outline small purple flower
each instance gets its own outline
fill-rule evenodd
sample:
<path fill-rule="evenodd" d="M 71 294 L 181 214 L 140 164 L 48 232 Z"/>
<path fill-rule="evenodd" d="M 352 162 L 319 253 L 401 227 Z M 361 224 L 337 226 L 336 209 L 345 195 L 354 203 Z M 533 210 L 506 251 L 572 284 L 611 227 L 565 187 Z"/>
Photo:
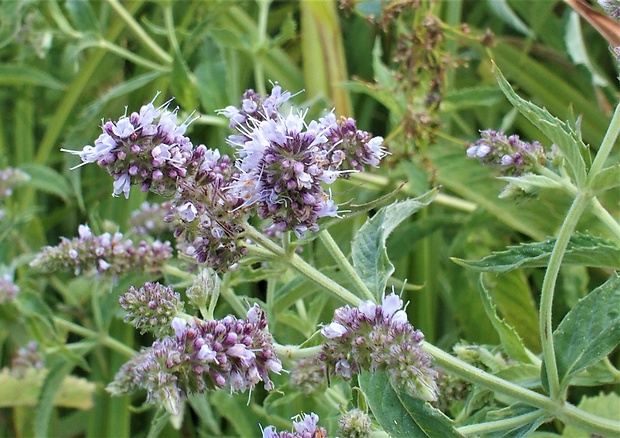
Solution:
<path fill-rule="evenodd" d="M 0 272 L 0 304 L 6 302 L 15 300 L 20 289 L 14 282 L 12 275 L 8 273 L 2 274 Z"/>
<path fill-rule="evenodd" d="M 620 19 L 620 0 L 598 0 L 599 5 L 604 9 L 607 14 L 616 19 Z"/>
<path fill-rule="evenodd" d="M 154 203 L 144 202 L 137 211 L 132 212 L 129 222 L 132 233 L 143 235 L 157 236 L 169 230 L 169 226 L 164 220 L 165 215 L 170 207 L 170 202 L 167 201 L 163 203 Z"/>
<path fill-rule="evenodd" d="M 0 171 L 0 200 L 1 200 L 12 195 L 13 191 L 13 188 L 29 180 L 30 179 L 29 175 L 20 170 L 10 167 L 8 167 Z"/>
<path fill-rule="evenodd" d="M 151 243 L 140 241 L 136 246 L 130 239 L 124 239 L 121 233 L 94 235 L 87 225 L 80 225 L 78 229 L 79 237 L 70 239 L 62 237 L 59 246 L 45 246 L 29 265 L 44 272 L 72 269 L 76 275 L 83 273 L 95 272 L 100 276 L 104 275 L 108 277 L 116 278 L 125 273 L 139 269 L 153 273 L 160 273 L 165 262 L 171 257 L 172 249 L 168 241 L 163 243 L 157 240 Z"/>
<path fill-rule="evenodd" d="M 282 366 L 274 351 L 273 339 L 267 328 L 267 322 L 264 312 L 256 305 L 248 311 L 247 319 L 241 320 L 230 315 L 220 320 L 202 321 L 195 318 L 188 321 L 177 317 L 170 322 L 175 335 L 155 342 L 152 347 L 143 350 L 121 368 L 107 390 L 114 395 L 128 394 L 142 388 L 147 391 L 148 401 L 162 405 L 172 413 L 177 413 L 181 402 L 189 393 L 203 393 L 207 390 L 222 388 L 229 388 L 231 392 L 251 390 L 262 381 L 266 390 L 271 390 L 275 387 L 269 376 L 269 372 L 280 374 Z"/>
<path fill-rule="evenodd" d="M 270 425 L 263 429 L 263 438 L 327 438 L 327 433 L 325 428 L 318 426 L 319 416 L 314 413 L 307 414 L 303 413 L 292 418 L 293 422 L 293 432 L 282 431 L 278 433 L 275 427 Z"/>
<path fill-rule="evenodd" d="M 195 164 L 194 147 L 189 138 L 184 136 L 187 127 L 194 119 L 189 119 L 178 125 L 176 121 L 178 108 L 172 111 L 168 110 L 169 101 L 156 109 L 153 104 L 159 92 L 151 103 L 143 106 L 139 112 L 121 116 L 118 121 L 108 121 L 102 125 L 103 132 L 95 141 L 93 146 L 85 146 L 81 151 L 61 150 L 80 156 L 83 164 L 96 162 L 100 166 L 106 168 L 115 180 L 113 193 L 114 197 L 122 194 L 128 198 L 131 185 L 139 185 L 142 191 L 149 191 L 169 196 L 175 192 L 179 178 L 184 178 Z"/>
<path fill-rule="evenodd" d="M 473 145 L 468 148 L 466 152 L 468 157 L 478 159 L 484 164 L 488 164 L 502 168 L 502 173 L 517 176 L 531 171 L 540 165 L 544 165 L 547 160 L 544 149 L 540 143 L 536 141 L 529 143 L 523 141 L 516 135 L 506 136 L 502 131 L 486 130 L 481 132 L 481 138 Z"/>
<path fill-rule="evenodd" d="M 397 295 L 391 294 L 384 297 L 381 305 L 376 305 L 369 301 L 363 302 L 356 308 L 346 306 L 336 309 L 333 322 L 322 328 L 321 333 L 327 338 L 320 357 L 326 364 L 329 372 L 349 380 L 352 374 L 358 374 L 361 370 L 384 371 L 396 388 L 401 388 L 409 394 L 427 401 L 431 401 L 437 399 L 437 387 L 435 381 L 437 373 L 431 366 L 432 357 L 420 348 L 424 336 L 419 330 L 415 330 L 407 321 L 406 313 L 402 310 L 403 302 Z"/>

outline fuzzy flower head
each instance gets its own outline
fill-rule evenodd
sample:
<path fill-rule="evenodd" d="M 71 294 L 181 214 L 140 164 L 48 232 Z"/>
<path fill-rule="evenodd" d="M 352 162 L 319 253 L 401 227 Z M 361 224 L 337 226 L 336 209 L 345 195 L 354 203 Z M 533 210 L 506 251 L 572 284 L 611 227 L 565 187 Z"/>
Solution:
<path fill-rule="evenodd" d="M 154 203 L 144 202 L 138 210 L 133 211 L 129 220 L 130 229 L 132 233 L 142 235 L 158 236 L 167 231 L 169 231 L 169 227 L 164 218 L 170 207 L 170 200 L 162 203 Z"/>
<path fill-rule="evenodd" d="M 59 245 L 45 247 L 38 253 L 30 264 L 34 268 L 44 272 L 53 272 L 59 270 L 73 270 L 75 275 L 94 272 L 99 276 L 104 276 L 116 278 L 124 273 L 138 269 L 159 274 L 165 262 L 171 257 L 172 249 L 168 242 L 155 241 L 151 243 L 140 241 L 136 246 L 130 239 L 124 239 L 122 234 L 118 232 L 113 234 L 107 232 L 100 235 L 94 235 L 87 225 L 80 225 L 78 229 L 79 237 L 69 239 L 62 237 Z"/>
<path fill-rule="evenodd" d="M 228 156 L 220 156 L 218 151 L 199 147 L 196 152 L 201 155 L 201 161 L 194 175 L 182 181 L 165 219 L 173 230 L 174 235 L 179 241 L 179 247 L 183 253 L 194 258 L 200 263 L 219 272 L 225 272 L 248 252 L 243 244 L 244 232 L 243 219 L 247 213 L 243 205 L 243 200 L 238 197 L 235 191 L 230 188 L 238 174 L 234 164 Z"/>
<path fill-rule="evenodd" d="M 1 268 L 0 271 L 0 304 L 6 302 L 15 300 L 19 291 L 19 287 L 14 282 L 13 275 L 7 272 L 3 273 Z"/>
<path fill-rule="evenodd" d="M 290 92 L 286 91 L 283 92 L 280 86 L 276 83 L 273 87 L 270 95 L 265 98 L 251 89 L 247 90 L 243 95 L 240 103 L 240 107 L 229 106 L 217 112 L 227 117 L 230 121 L 230 127 L 234 129 L 239 129 L 242 127 L 248 127 L 251 121 L 259 121 L 271 119 L 277 119 L 281 105 L 289 100 L 292 96 Z"/>
<path fill-rule="evenodd" d="M 171 323 L 174 335 L 155 342 L 152 347 L 144 349 L 121 368 L 107 389 L 114 395 L 128 394 L 143 388 L 147 391 L 148 401 L 165 407 L 169 412 L 176 414 L 183 399 L 189 394 L 203 393 L 207 390 L 227 388 L 232 392 L 251 390 L 261 381 L 266 389 L 271 390 L 275 387 L 269 376 L 269 371 L 278 374 L 282 371 L 282 364 L 275 354 L 272 337 L 267 328 L 267 323 L 264 312 L 256 305 L 248 310 L 245 319 L 238 319 L 230 315 L 221 320 L 201 321 L 195 318 L 189 321 L 179 318 L 174 318 Z"/>
<path fill-rule="evenodd" d="M 167 287 L 157 283 L 148 282 L 138 289 L 132 286 L 129 290 L 118 299 L 122 307 L 127 313 L 123 321 L 133 324 L 143 334 L 148 331 L 160 336 L 172 333 L 171 324 L 174 317 L 184 310 L 180 295 L 174 291 L 172 287 Z"/>
<path fill-rule="evenodd" d="M 177 125 L 177 109 L 168 111 L 169 101 L 156 109 L 153 104 L 158 95 L 156 95 L 152 102 L 142 107 L 139 112 L 121 116 L 118 120 L 105 122 L 102 127 L 102 133 L 95 141 L 93 146 L 87 145 L 80 151 L 62 150 L 79 156 L 83 163 L 96 163 L 107 170 L 115 178 L 113 196 L 123 195 L 128 198 L 131 185 L 139 185 L 142 191 L 149 191 L 168 196 L 174 194 L 179 178 L 184 178 L 188 172 L 195 164 L 194 147 L 189 138 L 184 135 L 188 126 L 193 120 L 187 120 Z"/>
<path fill-rule="evenodd" d="M 278 433 L 274 426 L 268 426 L 263 429 L 263 438 L 327 438 L 327 433 L 325 428 L 318 426 L 319 418 L 317 414 L 313 413 L 307 414 L 303 413 L 292 418 L 293 422 L 293 432 L 283 431 Z"/>
<path fill-rule="evenodd" d="M 325 386 L 326 378 L 326 368 L 325 363 L 320 360 L 320 357 L 316 357 L 309 359 L 301 359 L 295 362 L 290 372 L 290 381 L 291 387 L 299 389 L 305 394 L 310 394 L 319 390 Z"/>
<path fill-rule="evenodd" d="M 329 372 L 349 380 L 353 374 L 358 374 L 361 370 L 382 371 L 386 373 L 394 387 L 401 388 L 410 395 L 428 401 L 436 400 L 438 393 L 436 383 L 437 372 L 431 367 L 431 356 L 420 348 L 424 337 L 421 331 L 415 329 L 408 323 L 402 300 L 395 293 L 384 297 L 381 305 L 377 305 L 369 301 L 363 302 L 356 308 L 345 306 L 335 310 L 333 322 L 323 328 L 321 332 L 326 339 L 321 358 L 327 365 Z"/>
<path fill-rule="evenodd" d="M 371 435 L 371 420 L 368 414 L 358 409 L 353 409 L 341 415 L 338 421 L 340 437 L 345 438 L 369 438 Z"/>
<path fill-rule="evenodd" d="M 481 132 L 481 138 L 473 145 L 467 149 L 467 157 L 474 158 L 479 160 L 484 164 L 489 164 L 501 168 L 504 175 L 510 175 L 517 176 L 530 171 L 534 169 L 538 166 L 546 163 L 545 151 L 540 143 L 536 141 L 529 143 L 520 140 L 518 135 L 506 136 L 502 131 L 486 130 Z"/>

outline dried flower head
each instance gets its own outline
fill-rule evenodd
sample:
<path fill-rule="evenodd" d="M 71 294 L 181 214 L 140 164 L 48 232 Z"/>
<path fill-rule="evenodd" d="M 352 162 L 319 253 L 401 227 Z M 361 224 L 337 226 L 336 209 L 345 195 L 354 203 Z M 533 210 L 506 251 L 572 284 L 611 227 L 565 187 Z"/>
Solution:
<path fill-rule="evenodd" d="M 325 363 L 320 360 L 319 356 L 309 359 L 302 359 L 295 362 L 290 372 L 290 383 L 292 387 L 300 390 L 305 394 L 309 394 L 317 391 L 324 387 L 326 380 L 326 368 Z"/>
<path fill-rule="evenodd" d="M 264 388 L 271 391 L 274 387 L 268 372 L 280 373 L 282 369 L 281 363 L 275 354 L 272 337 L 267 328 L 267 323 L 264 312 L 256 305 L 249 309 L 244 320 L 238 319 L 230 315 L 221 320 L 202 321 L 195 318 L 189 321 L 179 318 L 174 318 L 171 324 L 175 335 L 155 342 L 152 347 L 144 349 L 121 368 L 107 389 L 113 395 L 131 393 L 139 389 L 146 389 L 149 401 L 164 406 L 170 413 L 177 413 L 181 402 L 189 393 L 202 393 L 210 389 L 229 388 L 231 392 L 251 390 L 260 382 L 264 382 Z"/>
<path fill-rule="evenodd" d="M 173 288 L 169 286 L 164 286 L 158 283 L 148 282 L 138 289 L 132 286 L 129 290 L 119 298 L 119 302 L 124 310 L 128 312 L 123 321 L 133 324 L 143 334 L 148 331 L 160 336 L 164 336 L 172 333 L 171 323 L 174 318 L 183 312 L 184 308 L 179 294 L 175 292 Z"/>
<path fill-rule="evenodd" d="M 325 428 L 318 426 L 319 416 L 314 413 L 307 414 L 303 413 L 292 418 L 293 422 L 293 432 L 282 431 L 278 433 L 275 427 L 270 425 L 264 428 L 262 438 L 327 438 L 327 433 Z"/>
<path fill-rule="evenodd" d="M 371 420 L 368 414 L 358 409 L 353 409 L 341 415 L 338 421 L 339 427 L 339 433 L 342 438 L 369 438 L 371 435 Z"/>
<path fill-rule="evenodd" d="M 370 301 L 361 302 L 358 308 L 347 306 L 336 309 L 333 322 L 322 328 L 321 333 L 327 338 L 320 358 L 327 363 L 329 372 L 347 379 L 363 370 L 382 371 L 386 373 L 394 387 L 401 388 L 410 395 L 428 401 L 437 399 L 438 390 L 435 381 L 438 373 L 431 367 L 431 356 L 420 348 L 424 337 L 421 331 L 415 329 L 408 323 L 402 300 L 395 293 L 384 297 L 381 305 L 376 305 Z"/>
<path fill-rule="evenodd" d="M 46 272 L 52 272 L 58 270 L 73 270 L 75 275 L 94 272 L 100 275 L 116 278 L 125 273 L 138 269 L 159 274 L 165 262 L 171 257 L 172 249 L 168 242 L 155 241 L 151 243 L 140 241 L 136 246 L 130 239 L 123 239 L 123 235 L 119 232 L 112 234 L 106 232 L 100 235 L 94 235 L 87 225 L 80 225 L 78 229 L 78 237 L 70 240 L 62 236 L 59 246 L 46 246 L 35 257 L 30 265 L 36 269 Z"/>

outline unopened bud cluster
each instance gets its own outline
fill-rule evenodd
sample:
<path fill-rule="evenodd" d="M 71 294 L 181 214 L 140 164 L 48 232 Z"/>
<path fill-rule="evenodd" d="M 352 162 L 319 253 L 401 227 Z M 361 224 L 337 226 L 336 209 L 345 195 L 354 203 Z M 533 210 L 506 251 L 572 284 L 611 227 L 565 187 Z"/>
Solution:
<path fill-rule="evenodd" d="M 132 212 L 129 222 L 130 229 L 132 233 L 142 235 L 158 236 L 167 231 L 169 231 L 169 227 L 164 218 L 171 205 L 169 201 L 161 203 L 154 203 L 144 202 L 137 211 Z"/>
<path fill-rule="evenodd" d="M 175 334 L 155 342 L 152 347 L 144 349 L 121 368 L 107 390 L 115 396 L 143 389 L 147 391 L 149 401 L 165 407 L 171 413 L 178 413 L 180 404 L 188 394 L 202 393 L 210 389 L 229 388 L 231 392 L 251 390 L 260 382 L 264 382 L 265 389 L 272 390 L 274 386 L 268 372 L 281 373 L 282 366 L 274 351 L 273 339 L 267 328 L 267 323 L 264 312 L 256 305 L 248 310 L 245 319 L 238 319 L 230 315 L 220 320 L 202 321 L 194 318 L 189 321 L 181 318 L 174 318 L 171 324 Z"/>
<path fill-rule="evenodd" d="M 488 164 L 502 168 L 502 174 L 506 175 L 517 176 L 534 170 L 539 166 L 545 164 L 547 160 L 542 145 L 536 141 L 529 143 L 520 140 L 518 135 L 507 136 L 501 131 L 489 130 L 481 131 L 481 138 L 473 145 L 467 149 L 467 157 L 474 158 L 479 160 L 484 164 Z"/>
<path fill-rule="evenodd" d="M 300 390 L 305 394 L 309 394 L 318 391 L 325 385 L 326 377 L 326 367 L 324 362 L 318 356 L 310 359 L 301 359 L 295 362 L 290 372 L 290 383 L 292 387 Z"/>
<path fill-rule="evenodd" d="M 79 237 L 71 239 L 61 237 L 60 245 L 44 247 L 31 263 L 31 266 L 44 272 L 52 272 L 58 270 L 72 270 L 76 275 L 94 272 L 100 275 L 116 278 L 125 273 L 138 270 L 154 273 L 159 273 L 172 253 L 172 248 L 168 242 L 155 241 L 151 244 L 141 240 L 136 246 L 130 239 L 124 239 L 122 234 L 118 232 L 113 234 L 107 232 L 96 236 L 87 225 L 80 225 L 78 229 Z"/>
<path fill-rule="evenodd" d="M 131 286 L 128 292 L 124 294 L 119 298 L 119 302 L 127 314 L 124 319 L 125 322 L 133 324 L 141 333 L 150 332 L 160 336 L 172 333 L 171 321 L 180 313 L 183 312 L 183 303 L 179 294 L 175 292 L 173 288 L 169 286 L 164 286 L 158 283 L 148 282 L 138 289 Z"/>
<path fill-rule="evenodd" d="M 353 409 L 341 415 L 338 421 L 339 427 L 339 436 L 342 438 L 369 438 L 371 435 L 371 420 L 368 414 L 358 409 Z"/>
<path fill-rule="evenodd" d="M 323 328 L 320 332 L 327 338 L 320 359 L 327 363 L 329 371 L 347 380 L 364 370 L 385 372 L 394 387 L 399 388 L 413 396 L 428 401 L 436 400 L 438 393 L 436 382 L 437 373 L 431 366 L 431 356 L 420 348 L 424 337 L 421 331 L 415 329 L 408 323 L 406 312 L 402 310 L 403 302 L 397 295 L 391 294 L 384 297 L 381 306 L 369 301 L 362 302 L 357 308 L 346 306 L 336 309 L 333 322 Z"/>
<path fill-rule="evenodd" d="M 293 432 L 283 431 L 278 433 L 275 427 L 270 425 L 264 428 L 262 438 L 327 438 L 327 433 L 325 428 L 318 426 L 319 418 L 317 414 L 313 413 L 307 414 L 303 413 L 293 418 Z"/>

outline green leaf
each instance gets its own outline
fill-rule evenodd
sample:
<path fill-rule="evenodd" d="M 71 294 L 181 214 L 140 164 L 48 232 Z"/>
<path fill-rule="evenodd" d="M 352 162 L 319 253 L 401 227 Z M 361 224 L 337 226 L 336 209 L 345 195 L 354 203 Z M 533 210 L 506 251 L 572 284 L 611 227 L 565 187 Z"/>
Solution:
<path fill-rule="evenodd" d="M 616 188 L 620 185 L 620 164 L 615 164 L 617 165 L 605 168 L 599 172 L 594 176 L 590 185 L 590 190 L 595 194 L 611 189 Z"/>
<path fill-rule="evenodd" d="M 479 86 L 478 87 L 464 88 L 456 90 L 447 91 L 442 102 L 442 107 L 443 111 L 452 111 L 474 107 L 487 106 L 492 106 L 499 102 L 501 94 L 497 87 Z"/>
<path fill-rule="evenodd" d="M 394 271 L 394 267 L 388 258 L 386 246 L 386 241 L 390 234 L 401 222 L 420 209 L 430 204 L 438 193 L 438 189 L 436 188 L 417 198 L 394 203 L 381 209 L 360 228 L 352 243 L 351 252 L 354 269 L 375 296 L 379 299 L 384 291 L 389 278 Z"/>
<path fill-rule="evenodd" d="M 72 24 L 78 31 L 85 32 L 93 32 L 100 33 L 99 23 L 96 15 L 91 6 L 91 3 L 85 0 L 66 0 L 65 5 L 72 19 Z"/>
<path fill-rule="evenodd" d="M 531 360 L 526 350 L 522 340 L 516 331 L 502 319 L 498 316 L 490 295 L 485 287 L 481 273 L 479 284 L 479 290 L 483 305 L 486 313 L 498 334 L 502 345 L 506 353 L 512 358 L 520 362 L 530 363 Z"/>
<path fill-rule="evenodd" d="M 551 253 L 555 245 L 556 238 L 542 242 L 526 243 L 510 247 L 504 251 L 494 253 L 477 261 L 452 258 L 455 263 L 478 271 L 487 272 L 503 273 L 519 268 L 542 267 L 547 266 Z M 570 238 L 562 263 L 566 265 L 583 265 L 593 267 L 616 269 L 620 269 L 620 249 L 611 241 L 603 238 L 581 233 L 577 233 Z"/>
<path fill-rule="evenodd" d="M 534 38 L 533 32 L 528 27 L 511 8 L 506 0 L 491 0 L 487 2 L 492 12 L 503 21 L 519 32 L 528 37 Z"/>
<path fill-rule="evenodd" d="M 562 389 L 567 388 L 575 374 L 595 364 L 609 354 L 620 342 L 620 276 L 614 275 L 605 283 L 577 302 L 564 318 L 553 334 L 558 372 Z M 544 387 L 547 388 L 548 382 L 544 365 L 543 368 L 542 382 Z"/>
<path fill-rule="evenodd" d="M 66 86 L 48 73 L 32 68 L 24 66 L 10 65 L 0 65 L 0 85 L 28 85 L 41 86 L 57 90 L 64 90 Z"/>
<path fill-rule="evenodd" d="M 196 108 L 197 104 L 196 93 L 197 95 L 197 87 L 193 80 L 192 75 L 186 63 L 180 54 L 175 53 L 172 65 L 172 70 L 170 78 L 170 88 L 176 99 L 182 107 L 187 109 Z"/>
<path fill-rule="evenodd" d="M 463 437 L 454 428 L 451 420 L 438 410 L 434 409 L 427 403 L 395 390 L 384 373 L 372 373 L 364 371 L 359 376 L 359 384 L 375 417 L 384 430 L 392 437 L 396 438 L 423 437 Z"/>
<path fill-rule="evenodd" d="M 527 119 L 541 130 L 557 147 L 561 152 L 566 162 L 570 174 L 578 187 L 582 186 L 586 179 L 586 164 L 582 155 L 587 152 L 585 145 L 575 130 L 566 123 L 554 117 L 545 109 L 537 106 L 530 102 L 523 99 L 515 93 L 498 68 L 496 70 L 496 76 L 500 87 L 508 99 Z"/>
<path fill-rule="evenodd" d="M 585 66 L 592 78 L 592 84 L 596 86 L 605 87 L 610 85 L 607 79 L 597 71 L 590 60 L 581 28 L 580 17 L 574 10 L 570 12 L 565 34 L 565 40 L 567 51 L 569 55 L 575 64 Z"/>
<path fill-rule="evenodd" d="M 611 392 L 607 394 L 601 394 L 597 396 L 591 397 L 584 396 L 578 406 L 579 409 L 592 414 L 615 421 L 618 421 L 618 412 L 620 412 L 620 397 L 616 392 Z M 571 425 L 566 425 L 562 433 L 562 437 L 571 438 L 590 438 L 594 435 L 589 431 L 577 428 Z"/>
<path fill-rule="evenodd" d="M 529 436 L 542 424 L 552 419 L 542 411 L 538 411 L 539 415 L 530 421 L 515 427 L 511 426 L 507 429 L 501 431 L 485 434 L 485 437 L 492 438 L 498 438 L 502 437 L 511 438 L 520 438 Z M 513 419 L 517 417 L 530 414 L 538 410 L 534 407 L 518 402 L 510 406 L 493 411 L 488 412 L 486 419 L 488 421 L 497 421 Z"/>
<path fill-rule="evenodd" d="M 160 408 L 155 414 L 152 420 L 148 433 L 147 438 L 157 438 L 162 432 L 170 420 L 171 414 L 164 409 Z"/>
<path fill-rule="evenodd" d="M 38 402 L 38 406 L 36 411 L 34 427 L 36 437 L 45 437 L 50 436 L 48 428 L 49 427 L 54 406 L 54 401 L 58 394 L 64 381 L 74 367 L 74 364 L 68 363 L 58 362 L 58 364 L 52 368 L 46 376 L 42 386 Z"/>
<path fill-rule="evenodd" d="M 546 176 L 531 174 L 525 174 L 518 177 L 512 177 L 508 176 L 502 177 L 498 177 L 498 179 L 508 182 L 522 189 L 528 193 L 540 188 L 551 189 L 562 189 L 562 184 Z"/>
<path fill-rule="evenodd" d="M 30 176 L 30 180 L 26 184 L 29 186 L 44 192 L 58 196 L 66 202 L 69 201 L 70 196 L 73 192 L 65 177 L 53 169 L 43 165 L 32 163 L 20 165 L 19 168 Z"/>

